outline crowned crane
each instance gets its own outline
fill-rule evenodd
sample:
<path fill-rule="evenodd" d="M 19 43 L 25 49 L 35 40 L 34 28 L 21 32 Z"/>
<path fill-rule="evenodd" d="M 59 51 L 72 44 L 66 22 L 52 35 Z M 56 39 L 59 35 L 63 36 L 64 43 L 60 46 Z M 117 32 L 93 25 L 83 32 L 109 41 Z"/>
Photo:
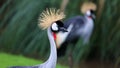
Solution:
<path fill-rule="evenodd" d="M 72 43 L 74 46 L 75 44 L 78 40 L 79 38 L 83 39 L 83 44 L 87 44 L 88 43 L 93 30 L 94 25 L 94 21 L 95 17 L 94 12 L 96 9 L 96 5 L 94 3 L 90 2 L 85 2 L 81 7 L 81 12 L 85 15 L 81 16 L 76 16 L 69 19 L 65 21 L 64 20 L 64 24 L 65 28 L 69 28 L 67 27 L 72 26 L 72 28 L 68 35 L 64 37 L 65 36 L 62 36 L 59 32 L 57 36 L 58 37 L 60 37 L 60 41 L 59 39 L 56 41 L 57 45 L 57 53 L 58 57 L 64 55 L 67 47 L 68 45 L 68 44 Z M 70 68 L 74 67 L 73 66 L 72 63 L 73 65 L 72 60 L 72 52 L 71 54 L 72 50 L 69 55 L 69 62 Z"/>
<path fill-rule="evenodd" d="M 40 22 L 39 25 L 42 29 L 47 29 L 47 32 L 50 43 L 50 55 L 47 61 L 42 64 L 33 66 L 14 66 L 9 68 L 56 68 L 57 58 L 57 53 L 55 39 L 56 39 L 56 35 L 58 32 L 62 32 L 63 34 L 67 34 L 67 29 L 64 28 L 64 25 L 61 20 L 65 17 L 64 13 L 59 10 L 53 9 L 55 8 L 49 8 L 51 9 L 47 9 L 47 10 L 42 12 L 40 16 L 39 21 Z M 68 31 L 70 29 L 69 27 Z"/>

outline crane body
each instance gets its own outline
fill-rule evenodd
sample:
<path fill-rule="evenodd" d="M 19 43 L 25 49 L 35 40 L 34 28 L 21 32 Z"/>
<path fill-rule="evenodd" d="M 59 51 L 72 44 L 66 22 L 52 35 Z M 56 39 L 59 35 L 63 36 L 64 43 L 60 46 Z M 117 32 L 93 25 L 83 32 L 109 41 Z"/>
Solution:
<path fill-rule="evenodd" d="M 71 25 L 73 26 L 71 30 L 65 39 L 64 42 L 61 43 L 61 45 L 57 45 L 57 55 L 58 57 L 63 56 L 64 56 L 67 48 L 69 44 L 73 44 L 74 48 L 75 46 L 75 45 L 80 38 L 81 40 L 82 38 L 83 42 L 84 45 L 89 43 L 90 38 L 93 31 L 94 25 L 94 21 L 95 17 L 94 12 L 96 9 L 96 5 L 94 3 L 90 2 L 87 2 L 83 3 L 83 4 L 81 8 L 81 12 L 83 13 L 83 17 L 81 14 L 81 16 L 77 16 L 70 18 L 65 21 L 64 22 L 64 27 L 67 28 Z M 68 59 L 70 68 L 73 68 L 73 64 L 72 53 L 73 50 L 72 49 L 69 53 L 69 55 Z"/>

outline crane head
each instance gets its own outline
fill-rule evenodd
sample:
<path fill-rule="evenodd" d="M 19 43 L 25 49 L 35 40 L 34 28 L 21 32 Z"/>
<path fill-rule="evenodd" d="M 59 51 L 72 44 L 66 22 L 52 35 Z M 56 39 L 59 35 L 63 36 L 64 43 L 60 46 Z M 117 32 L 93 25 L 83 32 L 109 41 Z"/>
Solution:
<path fill-rule="evenodd" d="M 64 32 L 68 32 L 66 28 L 64 28 L 64 24 L 59 20 L 55 22 L 51 25 L 51 29 L 53 32 L 57 32 L 56 33 L 60 31 Z"/>
<path fill-rule="evenodd" d="M 87 2 L 83 3 L 83 5 L 81 7 L 81 12 L 87 16 L 90 17 L 92 17 L 94 20 L 95 18 L 94 12 L 95 12 L 97 8 L 96 4 L 95 4 L 92 2 Z"/>
<path fill-rule="evenodd" d="M 41 14 L 39 18 L 39 24 L 38 25 L 43 29 L 51 28 L 52 34 L 53 32 L 54 39 L 56 39 L 56 33 L 60 32 L 58 31 L 67 32 L 67 29 L 64 28 L 64 25 L 61 20 L 64 18 L 65 18 L 65 16 L 64 12 L 60 11 L 60 9 L 56 10 L 55 8 L 51 8 L 47 9 L 41 13 Z"/>

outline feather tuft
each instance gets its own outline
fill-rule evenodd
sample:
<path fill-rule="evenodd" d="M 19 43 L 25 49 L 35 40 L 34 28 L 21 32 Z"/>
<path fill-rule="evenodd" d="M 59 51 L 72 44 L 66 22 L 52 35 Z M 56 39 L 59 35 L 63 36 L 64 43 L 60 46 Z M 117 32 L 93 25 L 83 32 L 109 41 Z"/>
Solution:
<path fill-rule="evenodd" d="M 86 11 L 91 10 L 96 11 L 97 7 L 96 6 L 93 2 L 87 2 L 83 3 L 83 5 L 81 7 L 81 11 L 84 15 L 86 12 Z"/>
<path fill-rule="evenodd" d="M 66 17 L 65 16 L 64 12 L 60 11 L 60 9 L 56 10 L 55 8 L 50 8 L 45 10 L 40 14 L 39 21 L 39 25 L 38 23 L 39 27 L 43 28 L 41 29 L 46 29 L 51 26 L 51 24 L 55 22 L 56 21 L 61 20 Z"/>

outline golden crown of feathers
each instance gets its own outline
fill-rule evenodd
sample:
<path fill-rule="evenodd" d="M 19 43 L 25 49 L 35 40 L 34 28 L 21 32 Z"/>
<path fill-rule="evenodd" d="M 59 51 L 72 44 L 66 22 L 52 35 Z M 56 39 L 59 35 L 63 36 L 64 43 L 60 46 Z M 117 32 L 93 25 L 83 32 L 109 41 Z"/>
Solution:
<path fill-rule="evenodd" d="M 60 9 L 56 10 L 55 8 L 51 8 L 44 10 L 40 15 L 39 20 L 39 24 L 38 24 L 42 29 L 46 29 L 51 26 L 52 22 L 53 24 L 54 22 L 62 19 L 66 17 L 65 16 L 64 12 L 60 11 Z"/>
<path fill-rule="evenodd" d="M 83 5 L 81 7 L 81 11 L 83 14 L 87 12 L 85 11 L 91 10 L 95 11 L 97 9 L 96 5 L 92 2 L 87 2 L 83 3 Z"/>

